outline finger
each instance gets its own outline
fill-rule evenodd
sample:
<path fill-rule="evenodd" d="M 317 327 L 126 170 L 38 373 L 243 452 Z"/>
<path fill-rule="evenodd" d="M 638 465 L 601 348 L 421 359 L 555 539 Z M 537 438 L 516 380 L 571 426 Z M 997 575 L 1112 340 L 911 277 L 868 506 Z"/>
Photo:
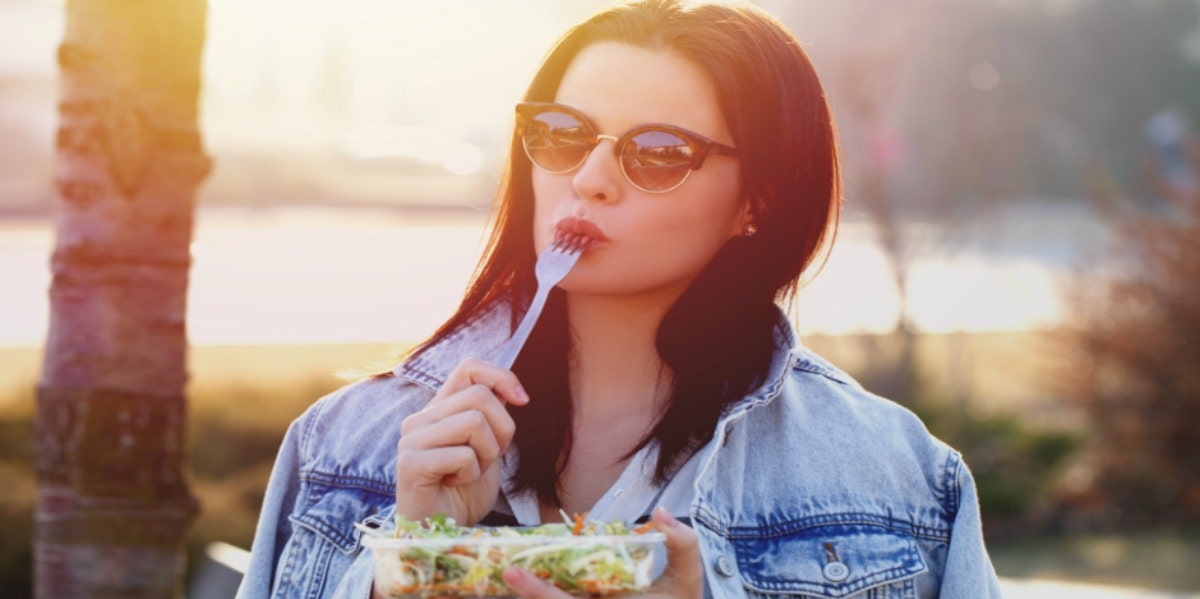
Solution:
<path fill-rule="evenodd" d="M 410 482 L 417 486 L 433 487 L 445 484 L 444 479 L 449 477 L 456 482 L 477 480 L 481 474 L 475 452 L 469 447 L 461 446 L 436 448 L 419 451 L 405 451 L 397 454 L 397 480 Z"/>
<path fill-rule="evenodd" d="M 400 422 L 401 441 L 415 432 L 430 427 L 437 426 L 440 421 L 456 417 L 457 414 L 466 413 L 480 414 L 486 421 L 487 428 L 500 446 L 500 453 L 507 451 L 516 432 L 516 424 L 512 417 L 492 392 L 481 385 L 474 385 L 456 396 L 435 405 L 430 405 Z"/>
<path fill-rule="evenodd" d="M 487 420 L 488 425 L 505 451 L 515 432 L 515 423 L 501 401 L 490 388 L 482 385 L 472 385 L 450 397 L 428 405 L 422 410 L 404 419 L 401 424 L 401 435 L 407 435 L 416 430 L 430 425 L 458 413 L 474 410 L 480 412 Z"/>
<path fill-rule="evenodd" d="M 518 567 L 509 567 L 502 574 L 503 579 L 517 595 L 526 599 L 572 599 L 570 595 L 551 585 L 539 579 L 528 571 Z"/>
<path fill-rule="evenodd" d="M 485 416 L 477 410 L 470 410 L 452 415 L 435 423 L 402 436 L 399 442 L 397 451 L 419 451 L 433 448 L 467 446 L 473 451 L 482 471 L 486 469 L 501 455 L 501 447 Z"/>
<path fill-rule="evenodd" d="M 657 530 L 664 533 L 668 562 L 660 579 L 660 585 L 672 588 L 672 596 L 699 597 L 702 591 L 703 573 L 698 536 L 694 530 L 675 519 L 665 508 L 659 507 L 652 512 L 652 522 Z"/>
<path fill-rule="evenodd" d="M 470 358 L 461 362 L 451 373 L 434 398 L 434 402 L 473 385 L 480 384 L 486 386 L 505 402 L 517 405 L 526 405 L 530 398 L 521 385 L 515 374 L 509 370 L 481 360 Z"/>

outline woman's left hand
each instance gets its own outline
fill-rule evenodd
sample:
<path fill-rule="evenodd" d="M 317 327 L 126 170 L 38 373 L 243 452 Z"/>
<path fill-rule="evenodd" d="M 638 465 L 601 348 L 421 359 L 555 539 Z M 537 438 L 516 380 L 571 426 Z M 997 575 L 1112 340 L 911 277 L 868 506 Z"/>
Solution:
<path fill-rule="evenodd" d="M 639 595 L 639 599 L 701 599 L 703 591 L 703 572 L 698 544 L 698 535 L 693 530 L 677 520 L 661 507 L 654 510 L 651 521 L 659 531 L 665 534 L 665 543 L 668 555 L 668 563 L 662 574 L 645 594 Z M 528 599 L 577 599 L 540 579 L 522 568 L 510 567 L 503 574 L 504 581 L 521 597 Z"/>

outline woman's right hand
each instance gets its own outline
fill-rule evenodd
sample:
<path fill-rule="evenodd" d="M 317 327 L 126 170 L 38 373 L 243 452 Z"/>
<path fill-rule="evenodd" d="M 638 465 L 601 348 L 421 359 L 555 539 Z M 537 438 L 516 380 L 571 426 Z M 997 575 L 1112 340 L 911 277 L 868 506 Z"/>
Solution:
<path fill-rule="evenodd" d="M 462 525 L 474 525 L 491 510 L 499 490 L 499 460 L 511 443 L 516 426 L 504 407 L 506 403 L 521 406 L 529 403 L 529 398 L 512 371 L 477 359 L 466 359 L 458 365 L 428 405 L 402 421 L 400 440 L 397 447 L 396 482 L 396 514 L 418 521 L 441 511 Z"/>

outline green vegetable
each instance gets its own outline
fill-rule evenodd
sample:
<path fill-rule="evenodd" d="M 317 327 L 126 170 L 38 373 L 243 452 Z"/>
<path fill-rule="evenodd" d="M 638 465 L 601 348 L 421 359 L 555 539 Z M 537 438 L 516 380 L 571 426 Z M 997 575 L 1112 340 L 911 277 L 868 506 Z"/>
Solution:
<path fill-rule="evenodd" d="M 521 567 L 568 593 L 596 596 L 640 591 L 648 587 L 652 560 L 651 543 L 637 538 L 650 530 L 646 525 L 631 530 L 624 522 L 599 523 L 577 516 L 573 522 L 544 524 L 536 527 L 461 527 L 443 513 L 420 521 L 413 521 L 396 516 L 396 537 L 431 541 L 419 547 L 404 547 L 393 553 L 379 553 L 376 557 L 376 584 L 391 597 L 417 595 L 512 595 L 501 575 L 510 566 Z"/>

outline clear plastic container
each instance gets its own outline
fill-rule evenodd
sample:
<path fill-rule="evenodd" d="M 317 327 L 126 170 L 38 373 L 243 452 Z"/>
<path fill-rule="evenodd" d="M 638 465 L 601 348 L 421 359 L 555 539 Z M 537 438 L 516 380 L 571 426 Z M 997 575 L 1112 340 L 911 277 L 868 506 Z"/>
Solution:
<path fill-rule="evenodd" d="M 666 536 L 656 531 L 641 534 L 621 535 L 546 536 L 534 535 L 491 536 L 484 535 L 449 538 L 403 538 L 364 536 L 363 543 L 373 551 L 375 589 L 388 597 L 449 595 L 456 596 L 510 596 L 514 594 L 502 579 L 502 574 L 509 565 L 521 567 L 570 594 L 588 596 L 638 593 L 650 586 L 657 546 L 664 542 Z"/>

